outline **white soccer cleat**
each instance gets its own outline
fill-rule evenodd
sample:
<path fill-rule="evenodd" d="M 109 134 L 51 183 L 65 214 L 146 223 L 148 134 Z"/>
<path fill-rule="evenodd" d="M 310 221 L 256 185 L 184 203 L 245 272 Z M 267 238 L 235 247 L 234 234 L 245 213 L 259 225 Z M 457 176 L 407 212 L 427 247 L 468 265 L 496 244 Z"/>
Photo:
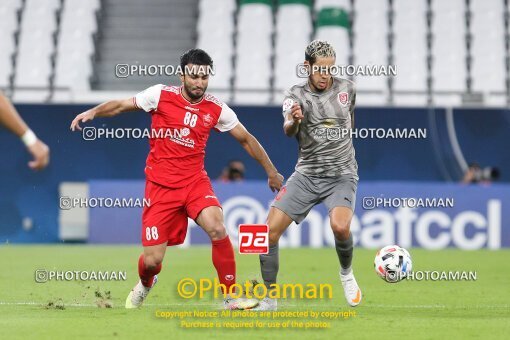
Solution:
<path fill-rule="evenodd" d="M 153 287 L 154 287 L 157 282 L 157 275 L 155 275 L 154 278 L 152 286 L 152 287 L 149 288 L 144 286 L 143 285 L 140 280 L 129 294 L 126 300 L 125 308 L 130 309 L 137 308 L 141 307 L 148 294 Z"/>
<path fill-rule="evenodd" d="M 353 307 L 357 306 L 361 302 L 362 294 L 360 289 L 353 274 L 352 269 L 349 274 L 345 275 L 340 274 L 340 277 L 344 292 L 345 297 L 349 305 Z"/>
<path fill-rule="evenodd" d="M 259 305 L 255 308 L 252 310 L 257 311 L 276 311 L 277 309 L 277 299 L 269 298 L 270 297 L 265 297 L 265 298 L 259 301 Z"/>
<path fill-rule="evenodd" d="M 256 299 L 238 298 L 232 298 L 228 297 L 224 299 L 224 309 L 229 310 L 250 310 L 258 306 L 260 302 Z"/>

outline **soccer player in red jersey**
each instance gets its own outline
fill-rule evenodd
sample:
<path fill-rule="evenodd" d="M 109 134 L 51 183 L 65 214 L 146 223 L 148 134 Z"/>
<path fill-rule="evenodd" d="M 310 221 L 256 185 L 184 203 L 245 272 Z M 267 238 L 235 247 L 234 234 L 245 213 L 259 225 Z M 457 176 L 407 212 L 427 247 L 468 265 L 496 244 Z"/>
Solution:
<path fill-rule="evenodd" d="M 220 283 L 225 285 L 224 293 L 236 282 L 236 268 L 233 248 L 225 228 L 221 206 L 213 190 L 207 173 L 204 168 L 205 148 L 211 129 L 230 133 L 244 148 L 249 154 L 261 164 L 268 176 L 268 184 L 273 192 L 281 188 L 283 179 L 256 138 L 250 134 L 239 121 L 236 115 L 227 105 L 211 95 L 205 93 L 213 63 L 211 58 L 205 51 L 198 49 L 191 49 L 181 56 L 180 67 L 183 72 L 180 76 L 182 83 L 181 87 L 173 86 L 155 85 L 139 93 L 133 98 L 108 101 L 78 115 L 71 124 L 71 130 L 80 129 L 79 122 L 84 123 L 98 117 L 112 117 L 126 111 L 143 110 L 150 113 L 152 119 L 151 128 L 155 135 L 150 137 L 150 149 L 145 168 L 146 179 L 145 198 L 150 200 L 150 207 L 144 207 L 142 219 L 142 243 L 144 250 L 139 259 L 138 266 L 140 281 L 133 289 L 126 300 L 126 308 L 133 308 L 141 306 L 147 295 L 156 282 L 167 247 L 182 244 L 186 237 L 188 217 L 192 218 L 210 237 L 212 244 L 212 262 L 217 271 Z M 259 302 L 255 300 L 232 299 L 227 293 L 224 301 L 225 309 L 248 309 L 256 306 Z M 164 132 L 164 138 L 156 135 L 160 132 Z"/>

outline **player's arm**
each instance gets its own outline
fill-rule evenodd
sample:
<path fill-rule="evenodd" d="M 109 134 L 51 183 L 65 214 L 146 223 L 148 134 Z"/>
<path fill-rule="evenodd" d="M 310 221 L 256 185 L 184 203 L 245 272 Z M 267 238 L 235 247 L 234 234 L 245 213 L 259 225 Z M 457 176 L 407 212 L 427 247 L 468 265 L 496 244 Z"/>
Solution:
<path fill-rule="evenodd" d="M 354 129 L 355 123 L 354 115 L 356 98 L 356 91 L 354 87 L 352 90 L 351 100 L 351 104 L 349 108 L 349 110 L 351 121 L 351 128 Z"/>
<path fill-rule="evenodd" d="M 290 137 L 295 136 L 298 132 L 301 121 L 304 117 L 300 106 L 298 103 L 294 102 L 291 107 L 286 114 L 284 120 L 283 128 L 286 135 Z"/>
<path fill-rule="evenodd" d="M 78 123 L 88 121 L 93 119 L 96 117 L 112 117 L 124 112 L 138 110 L 143 110 L 147 112 L 150 112 L 156 109 L 158 105 L 162 89 L 165 85 L 159 84 L 150 87 L 130 98 L 125 99 L 108 101 L 99 105 L 76 116 L 71 125 L 71 130 L 75 132 L 75 128 L 82 130 Z"/>
<path fill-rule="evenodd" d="M 25 132 L 29 130 L 28 126 L 23 120 L 7 98 L 0 93 L 0 123 L 17 136 L 21 138 Z"/>
<path fill-rule="evenodd" d="M 133 98 L 127 98 L 129 99 L 113 100 L 103 103 L 76 116 L 72 122 L 70 128 L 74 132 L 76 128 L 81 131 L 82 129 L 79 125 L 80 122 L 85 122 L 90 121 L 97 117 L 113 117 L 123 112 L 138 110 L 139 108 L 137 107 Z"/>
<path fill-rule="evenodd" d="M 6 127 L 10 131 L 22 139 L 28 150 L 33 155 L 34 159 L 28 163 L 29 167 L 35 170 L 40 170 L 46 167 L 49 162 L 49 153 L 50 151 L 47 145 L 37 138 L 34 133 L 23 120 L 16 110 L 7 98 L 0 93 L 0 124 Z"/>
<path fill-rule="evenodd" d="M 259 162 L 266 172 L 268 179 L 268 184 L 272 191 L 279 191 L 283 182 L 283 177 L 277 170 L 271 161 L 264 149 L 255 137 L 247 131 L 247 129 L 239 122 L 234 128 L 230 130 L 231 135 L 240 143 L 250 156 Z"/>

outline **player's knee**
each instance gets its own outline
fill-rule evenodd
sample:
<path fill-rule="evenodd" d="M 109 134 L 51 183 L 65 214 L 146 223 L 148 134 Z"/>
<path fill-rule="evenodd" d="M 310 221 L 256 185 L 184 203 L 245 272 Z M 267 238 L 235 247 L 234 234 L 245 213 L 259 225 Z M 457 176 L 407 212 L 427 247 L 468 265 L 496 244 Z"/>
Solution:
<path fill-rule="evenodd" d="M 218 220 L 211 224 L 211 226 L 208 230 L 208 234 L 211 240 L 219 240 L 224 239 L 227 235 L 225 227 L 222 221 Z"/>
<path fill-rule="evenodd" d="M 269 244 L 270 246 L 278 244 L 281 234 L 277 232 L 273 230 L 270 230 L 269 233 Z"/>
<path fill-rule="evenodd" d="M 163 260 L 163 256 L 162 255 L 154 254 L 153 255 L 145 256 L 144 257 L 144 263 L 147 269 L 152 270 L 156 268 L 161 265 Z"/>
<path fill-rule="evenodd" d="M 338 240 L 345 240 L 349 238 L 350 228 L 350 223 L 347 221 L 331 221 L 331 225 L 333 232 L 335 236 Z"/>

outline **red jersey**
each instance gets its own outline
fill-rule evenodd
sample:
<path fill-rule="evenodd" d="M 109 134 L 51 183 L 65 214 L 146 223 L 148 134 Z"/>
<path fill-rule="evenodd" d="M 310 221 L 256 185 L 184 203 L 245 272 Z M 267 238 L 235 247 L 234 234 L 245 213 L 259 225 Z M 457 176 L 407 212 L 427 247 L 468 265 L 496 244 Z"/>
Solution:
<path fill-rule="evenodd" d="M 182 87 L 174 86 L 167 86 L 159 84 L 151 87 L 139 93 L 133 98 L 135 106 L 151 113 L 152 119 L 151 127 L 153 134 L 150 138 L 150 150 L 146 163 L 145 173 L 148 180 L 170 188 L 181 188 L 191 183 L 199 176 L 207 175 L 204 167 L 205 149 L 212 127 L 222 132 L 232 130 L 239 122 L 237 116 L 229 107 L 214 96 L 206 93 L 200 102 L 191 103 L 182 96 Z"/>

